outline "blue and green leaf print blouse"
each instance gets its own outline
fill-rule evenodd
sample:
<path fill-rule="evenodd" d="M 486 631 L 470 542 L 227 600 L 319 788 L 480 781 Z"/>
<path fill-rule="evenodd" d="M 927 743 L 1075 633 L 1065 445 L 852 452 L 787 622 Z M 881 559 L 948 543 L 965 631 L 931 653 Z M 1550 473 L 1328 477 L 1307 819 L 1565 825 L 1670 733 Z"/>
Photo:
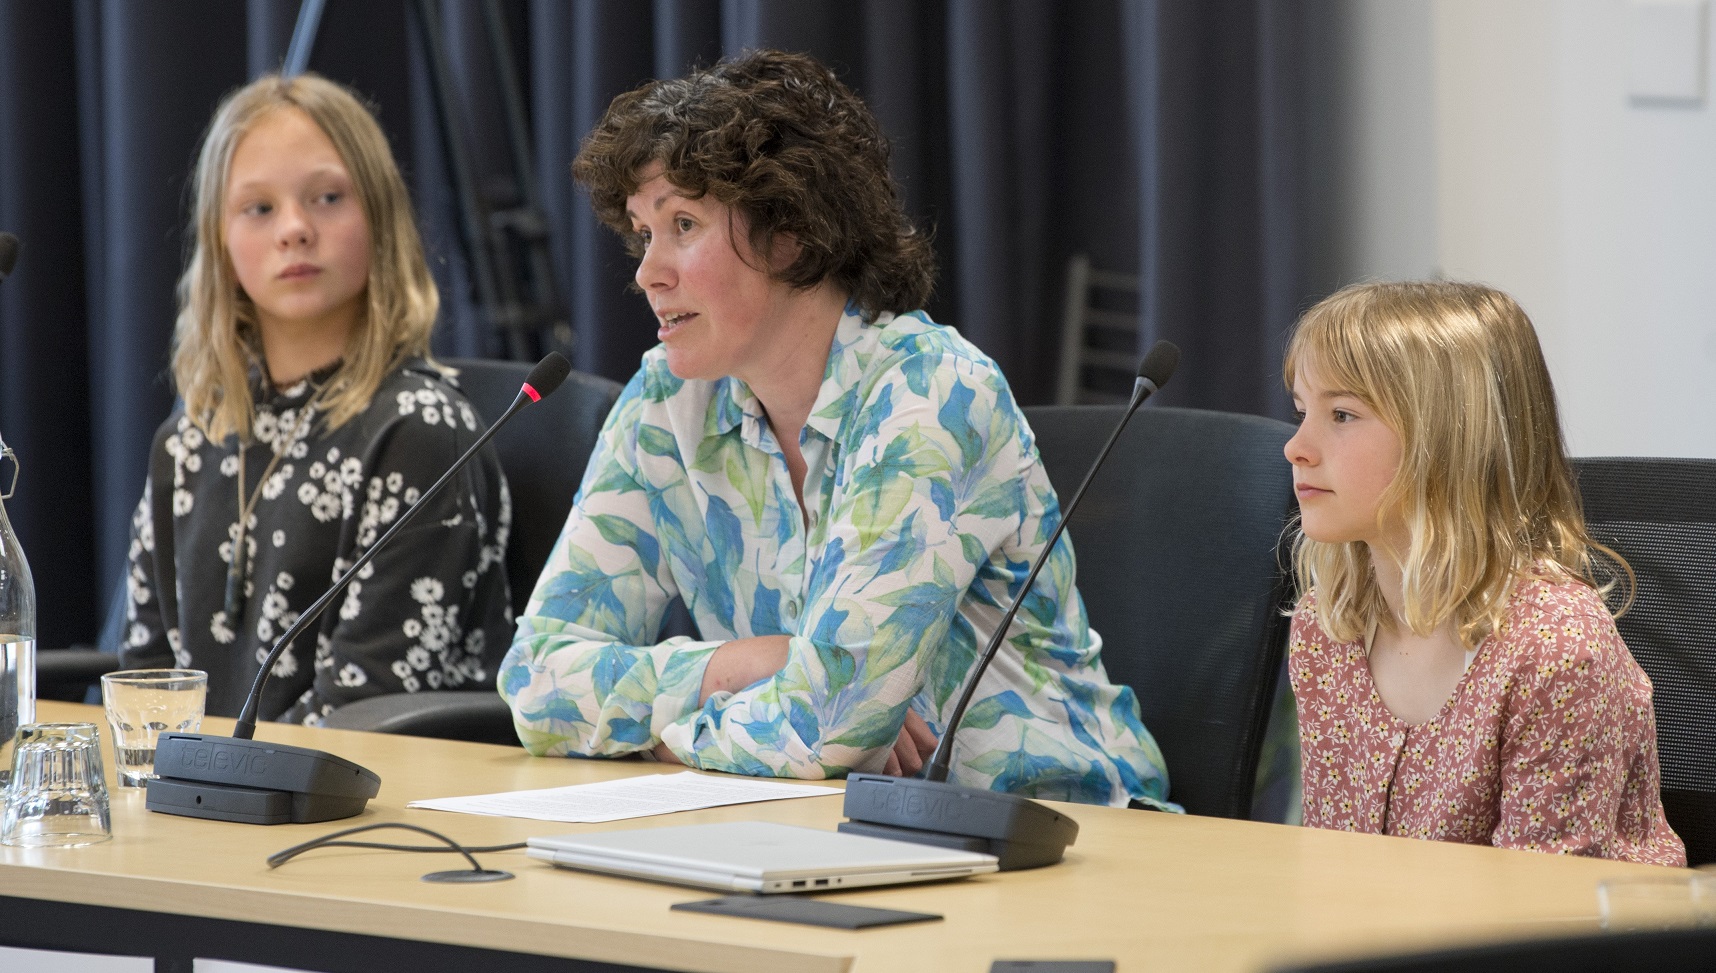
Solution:
<path fill-rule="evenodd" d="M 649 353 L 609 418 L 562 536 L 532 596 L 498 679 L 526 748 L 539 755 L 616 756 L 665 744 L 688 766 L 745 774 L 816 779 L 881 768 L 910 707 L 940 736 L 963 680 L 1061 515 L 1029 431 L 996 364 L 962 337 L 918 312 L 866 321 L 850 307 L 837 328 L 822 386 L 799 442 L 807 465 L 801 510 L 782 454 L 755 395 L 739 380 L 681 381 L 670 374 L 660 347 Z M 1075 588 L 1073 551 L 1064 538 L 1013 623 L 1013 632 L 984 678 L 957 736 L 951 779 L 969 785 L 1086 803 L 1125 804 L 1130 797 L 1170 809 L 1161 752 L 1141 724 L 1134 692 L 1108 682 Z M 706 660 L 724 640 L 781 633 L 792 636 L 787 664 L 772 678 L 698 704 Z M 706 641 L 657 638 L 666 607 L 683 597 Z"/>

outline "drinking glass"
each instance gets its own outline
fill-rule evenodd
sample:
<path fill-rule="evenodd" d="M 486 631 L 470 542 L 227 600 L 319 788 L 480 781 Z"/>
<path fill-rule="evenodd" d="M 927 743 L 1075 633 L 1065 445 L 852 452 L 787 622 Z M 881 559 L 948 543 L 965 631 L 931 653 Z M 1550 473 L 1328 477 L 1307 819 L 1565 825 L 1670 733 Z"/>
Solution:
<path fill-rule="evenodd" d="M 1670 875 L 1606 880 L 1598 885 L 1599 912 L 1602 926 L 1607 931 L 1635 931 L 1716 926 L 1716 874 L 1696 871 L 1682 871 Z"/>
<path fill-rule="evenodd" d="M 113 735 L 117 776 L 121 787 L 140 787 L 154 775 L 154 762 L 158 736 L 164 732 L 194 732 L 199 728 L 204 712 L 207 689 L 207 675 L 205 671 L 188 669 L 120 670 L 101 677 L 104 704 Z"/>
<path fill-rule="evenodd" d="M 13 754 L 12 776 L 0 822 L 0 841 L 7 845 L 74 847 L 104 841 L 111 837 L 110 811 L 98 730 L 92 722 L 61 724 L 28 724 L 20 728 Z"/>

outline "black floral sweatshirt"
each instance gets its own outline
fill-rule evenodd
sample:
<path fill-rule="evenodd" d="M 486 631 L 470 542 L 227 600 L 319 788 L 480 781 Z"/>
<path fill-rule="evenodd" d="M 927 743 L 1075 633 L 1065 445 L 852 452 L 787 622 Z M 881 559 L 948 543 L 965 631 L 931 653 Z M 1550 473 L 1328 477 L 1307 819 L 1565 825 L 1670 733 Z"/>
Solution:
<path fill-rule="evenodd" d="M 366 411 L 330 432 L 315 398 L 335 364 L 282 391 L 253 374 L 252 394 L 257 404 L 251 444 L 243 450 L 245 498 L 240 500 L 237 438 L 211 443 L 178 408 L 160 428 L 153 442 L 148 483 L 134 517 L 129 555 L 127 629 L 122 648 L 123 665 L 133 668 L 177 666 L 208 671 L 208 713 L 236 717 L 264 657 L 281 635 L 479 436 L 485 425 L 455 385 L 424 363 L 413 359 L 385 378 Z M 314 724 L 338 705 L 381 693 L 487 688 L 513 628 L 504 559 L 511 515 L 507 486 L 491 447 L 477 457 L 379 554 L 275 663 L 258 711 L 261 718 Z M 240 510 L 255 494 L 240 553 L 240 583 L 228 590 Z"/>

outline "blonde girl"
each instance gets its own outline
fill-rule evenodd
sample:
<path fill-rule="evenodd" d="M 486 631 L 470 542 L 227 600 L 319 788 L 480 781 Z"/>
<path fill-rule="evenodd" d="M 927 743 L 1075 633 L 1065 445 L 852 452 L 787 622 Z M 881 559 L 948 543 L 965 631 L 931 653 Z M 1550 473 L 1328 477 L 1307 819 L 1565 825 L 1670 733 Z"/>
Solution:
<path fill-rule="evenodd" d="M 212 120 L 194 171 L 193 249 L 180 285 L 172 370 L 182 401 L 154 438 L 148 485 L 134 517 L 128 580 L 128 630 L 122 654 L 127 666 L 189 666 L 209 671 L 209 712 L 234 715 L 272 642 L 437 478 L 480 432 L 479 418 L 427 354 L 439 296 L 427 269 L 405 186 L 376 119 L 349 90 L 314 75 L 263 77 L 227 96 Z M 259 711 L 264 718 L 315 722 L 338 705 L 369 694 L 492 685 L 490 648 L 505 646 L 510 623 L 502 558 L 510 516 L 504 480 L 492 453 L 479 459 L 351 585 L 342 601 L 278 659 Z"/>
<path fill-rule="evenodd" d="M 1305 823 L 1312 826 L 1676 865 L 1685 863 L 1683 844 L 1666 823 L 1660 799 L 1651 685 L 1618 634 L 1604 599 L 1631 571 L 1587 532 L 1564 447 L 1551 380 L 1530 320 L 1507 294 L 1472 284 L 1427 282 L 1353 285 L 1324 300 L 1302 318 L 1287 350 L 1285 376 L 1303 420 L 1286 448 L 1301 509 L 1294 564 L 1304 596 L 1294 615 L 1289 660 L 1302 740 Z"/>

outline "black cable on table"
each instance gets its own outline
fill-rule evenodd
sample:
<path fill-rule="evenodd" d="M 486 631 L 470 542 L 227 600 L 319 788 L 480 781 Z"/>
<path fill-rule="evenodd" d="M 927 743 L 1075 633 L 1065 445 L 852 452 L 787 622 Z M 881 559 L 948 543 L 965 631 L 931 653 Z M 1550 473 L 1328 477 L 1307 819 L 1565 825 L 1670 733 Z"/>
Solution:
<path fill-rule="evenodd" d="M 468 848 L 440 833 L 417 825 L 397 822 L 382 822 L 362 825 L 333 832 L 288 848 L 269 856 L 266 861 L 270 869 L 276 868 L 303 853 L 323 847 L 344 847 L 436 853 L 458 852 L 471 864 L 471 869 L 431 873 L 422 877 L 425 881 L 460 882 L 505 880 L 514 877 L 510 872 L 484 869 L 473 856 L 473 852 L 497 852 L 521 849 L 527 846 L 523 842 L 499 845 Z M 422 846 L 339 840 L 349 835 L 383 828 L 398 828 L 417 832 L 442 842 L 445 846 Z"/>

